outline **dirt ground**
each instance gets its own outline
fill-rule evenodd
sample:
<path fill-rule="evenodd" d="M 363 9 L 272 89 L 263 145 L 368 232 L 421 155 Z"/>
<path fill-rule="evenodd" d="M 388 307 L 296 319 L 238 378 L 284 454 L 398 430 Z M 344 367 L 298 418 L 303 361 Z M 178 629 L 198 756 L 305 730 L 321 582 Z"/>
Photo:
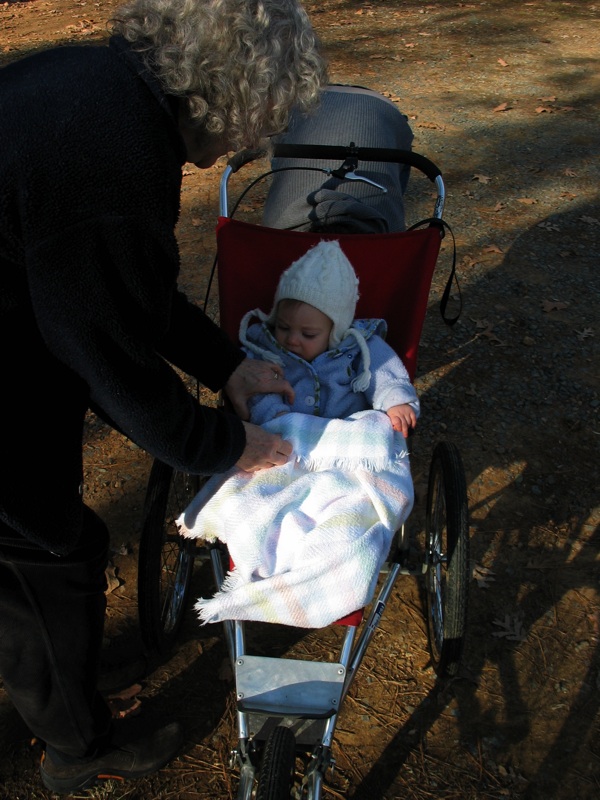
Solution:
<path fill-rule="evenodd" d="M 463 313 L 452 330 L 444 326 L 437 308 L 453 255 L 450 235 L 444 240 L 423 337 L 417 381 L 423 407 L 412 458 L 418 497 L 413 526 L 420 527 L 430 455 L 436 440 L 447 439 L 459 445 L 468 479 L 472 566 L 469 633 L 461 675 L 449 685 L 437 685 L 429 660 L 419 586 L 414 578 L 401 578 L 344 709 L 334 747 L 337 766 L 323 797 L 363 799 L 559 800 L 600 797 L 600 703 L 599 501 L 598 256 L 600 249 L 598 122 L 600 107 L 600 5 L 588 2 L 502 0 L 424 3 L 413 0 L 320 0 L 306 3 L 330 61 L 332 81 L 367 85 L 388 95 L 408 117 L 415 134 L 414 147 L 440 166 L 447 186 L 446 220 L 454 231 Z M 183 754 L 155 776 L 120 786 L 112 784 L 91 793 L 98 799 L 224 800 L 236 796 L 236 774 L 227 766 L 236 731 L 231 681 L 220 627 L 199 627 L 191 612 L 173 653 L 141 670 L 142 724 L 150 717 L 179 718 L 187 729 Z M 111 525 L 115 555 L 106 636 L 106 687 L 118 680 L 114 668 L 137 664 L 141 651 L 136 602 L 136 566 L 143 498 L 151 460 L 135 446 L 90 417 L 86 449 L 86 499 Z M 33 1 L 0 4 L 0 64 L 52 44 L 101 41 L 114 2 Z M 213 255 L 221 163 L 206 171 L 185 168 L 179 231 L 185 287 L 201 303 Z M 0 800 L 48 800 L 37 773 L 37 749 L 0 688 Z M 336 633 L 276 632 L 273 647 L 331 657 Z M 417 219 L 432 193 L 415 178 L 408 189 Z M 194 591 L 206 591 L 204 568 L 198 569 Z"/>

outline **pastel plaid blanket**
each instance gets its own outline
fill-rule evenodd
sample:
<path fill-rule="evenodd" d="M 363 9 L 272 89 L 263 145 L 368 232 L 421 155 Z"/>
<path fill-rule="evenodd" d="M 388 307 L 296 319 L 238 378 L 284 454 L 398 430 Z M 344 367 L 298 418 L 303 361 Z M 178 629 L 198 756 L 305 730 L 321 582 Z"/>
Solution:
<path fill-rule="evenodd" d="M 220 590 L 211 598 L 200 598 L 195 607 L 202 623 L 234 619 L 272 622 L 307 628 L 323 627 L 371 602 L 379 572 L 388 553 L 393 535 L 412 510 L 413 490 L 406 440 L 393 430 L 387 415 L 377 411 L 361 411 L 343 420 L 329 420 L 291 412 L 264 425 L 293 444 L 294 452 L 287 465 L 251 473 L 236 469 L 210 479 L 177 520 L 182 535 L 225 542 L 235 567 L 228 573 Z"/>

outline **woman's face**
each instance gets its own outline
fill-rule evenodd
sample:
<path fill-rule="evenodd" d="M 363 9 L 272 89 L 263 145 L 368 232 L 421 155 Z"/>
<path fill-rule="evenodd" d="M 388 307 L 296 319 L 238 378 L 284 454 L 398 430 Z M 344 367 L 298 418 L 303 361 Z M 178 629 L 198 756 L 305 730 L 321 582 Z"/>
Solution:
<path fill-rule="evenodd" d="M 318 309 L 306 303 L 293 300 L 281 300 L 278 305 L 275 324 L 274 334 L 277 341 L 282 347 L 309 362 L 325 351 L 329 349 L 329 338 L 333 324 L 331 319 Z"/>
<path fill-rule="evenodd" d="M 229 153 L 231 149 L 225 139 L 214 139 L 209 141 L 205 141 L 198 149 L 188 160 L 194 163 L 197 168 L 206 169 L 214 165 L 219 158 Z"/>
<path fill-rule="evenodd" d="M 186 160 L 202 169 L 206 169 L 214 165 L 220 157 L 230 152 L 231 148 L 226 136 L 210 136 L 201 128 L 190 123 L 185 113 L 181 112 L 179 118 L 179 129 L 186 147 Z"/>

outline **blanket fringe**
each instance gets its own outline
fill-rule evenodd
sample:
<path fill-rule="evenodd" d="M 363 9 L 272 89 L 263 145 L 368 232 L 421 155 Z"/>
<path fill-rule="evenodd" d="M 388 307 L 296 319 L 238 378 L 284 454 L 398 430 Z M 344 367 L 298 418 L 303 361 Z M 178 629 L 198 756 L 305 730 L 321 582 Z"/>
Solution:
<path fill-rule="evenodd" d="M 308 455 L 296 455 L 296 463 L 308 471 L 339 470 L 345 472 L 353 472 L 360 468 L 371 472 L 382 472 L 391 469 L 395 463 L 388 458 L 382 459 L 370 459 L 366 457 L 358 459 L 356 457 L 348 458 L 339 457 L 323 458 L 325 457 L 313 458 Z"/>

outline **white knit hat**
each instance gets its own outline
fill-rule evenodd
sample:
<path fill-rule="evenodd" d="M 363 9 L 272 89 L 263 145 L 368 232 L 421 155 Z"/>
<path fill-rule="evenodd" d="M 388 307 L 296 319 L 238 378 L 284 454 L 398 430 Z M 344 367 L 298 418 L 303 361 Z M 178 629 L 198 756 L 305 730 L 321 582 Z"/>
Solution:
<path fill-rule="evenodd" d="M 257 309 L 245 315 L 240 325 L 240 342 L 263 357 L 276 363 L 282 363 L 275 355 L 261 350 L 247 340 L 247 328 L 252 316 L 257 316 L 270 327 L 275 324 L 278 305 L 282 299 L 293 299 L 312 305 L 332 320 L 333 324 L 329 339 L 329 349 L 336 347 L 348 335 L 352 335 L 359 345 L 363 359 L 362 372 L 354 379 L 352 387 L 355 392 L 365 391 L 370 382 L 370 354 L 363 335 L 352 326 L 358 299 L 358 279 L 350 262 L 343 252 L 337 240 L 319 242 L 296 261 L 282 274 L 274 298 L 273 306 L 268 316 Z"/>
<path fill-rule="evenodd" d="M 273 307 L 267 319 L 267 324 L 271 325 L 275 323 L 278 304 L 282 299 L 291 299 L 301 301 L 311 305 L 319 310 L 332 320 L 333 324 L 329 340 L 329 349 L 336 347 L 345 336 L 354 319 L 358 295 L 358 279 L 350 262 L 343 252 L 338 241 L 321 241 L 297 260 L 282 274 L 274 299 Z"/>

